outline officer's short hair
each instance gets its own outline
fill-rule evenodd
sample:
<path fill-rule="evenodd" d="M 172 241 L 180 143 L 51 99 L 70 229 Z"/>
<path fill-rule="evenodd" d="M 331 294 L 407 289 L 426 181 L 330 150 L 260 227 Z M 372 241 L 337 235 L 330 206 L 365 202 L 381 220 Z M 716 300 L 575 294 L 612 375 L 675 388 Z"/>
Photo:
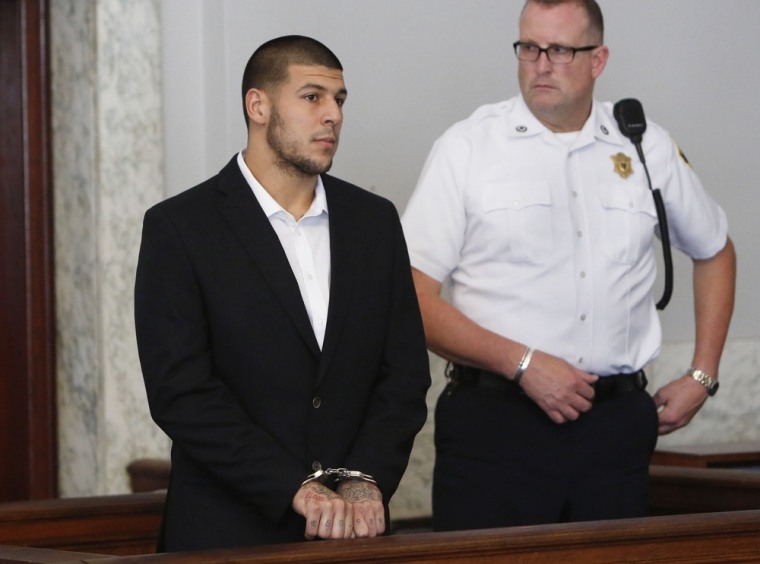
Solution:
<path fill-rule="evenodd" d="M 548 6 L 554 6 L 564 4 L 576 4 L 582 7 L 587 13 L 590 23 L 591 30 L 599 34 L 599 42 L 602 43 L 604 35 L 604 22 L 602 12 L 600 7 L 596 0 L 527 0 L 523 9 L 529 4 L 536 4 Z"/>

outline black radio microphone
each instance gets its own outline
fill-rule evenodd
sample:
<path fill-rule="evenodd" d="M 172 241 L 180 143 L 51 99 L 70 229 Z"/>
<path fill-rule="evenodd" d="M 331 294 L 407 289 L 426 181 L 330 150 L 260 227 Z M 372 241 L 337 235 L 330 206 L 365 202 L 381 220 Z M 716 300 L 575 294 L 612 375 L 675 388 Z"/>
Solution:
<path fill-rule="evenodd" d="M 668 303 L 672 294 L 673 280 L 673 266 L 669 240 L 669 234 L 666 213 L 660 190 L 652 188 L 651 180 L 641 144 L 647 125 L 642 105 L 637 99 L 627 98 L 619 101 L 613 106 L 613 115 L 622 134 L 634 144 L 646 174 L 648 185 L 653 197 L 657 214 L 665 266 L 665 286 L 662 297 L 656 305 L 658 310 L 664 309 Z"/>
<path fill-rule="evenodd" d="M 613 114 L 623 135 L 628 138 L 633 142 L 643 164 L 645 161 L 641 145 L 642 139 L 647 127 L 646 120 L 642 106 L 638 99 L 631 98 L 619 100 L 614 106 Z"/>

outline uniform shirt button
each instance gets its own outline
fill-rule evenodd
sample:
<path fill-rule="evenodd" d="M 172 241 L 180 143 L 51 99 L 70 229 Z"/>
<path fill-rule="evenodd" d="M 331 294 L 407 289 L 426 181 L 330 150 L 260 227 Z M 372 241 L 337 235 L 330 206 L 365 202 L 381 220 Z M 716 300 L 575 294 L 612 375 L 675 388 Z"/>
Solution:
<path fill-rule="evenodd" d="M 315 473 L 316 472 L 322 469 L 321 464 L 319 461 L 314 461 L 312 464 L 312 469 Z"/>
<path fill-rule="evenodd" d="M 318 397 L 314 397 L 312 401 L 312 404 L 315 409 L 319 408 L 321 405 L 321 398 L 317 396 Z"/>

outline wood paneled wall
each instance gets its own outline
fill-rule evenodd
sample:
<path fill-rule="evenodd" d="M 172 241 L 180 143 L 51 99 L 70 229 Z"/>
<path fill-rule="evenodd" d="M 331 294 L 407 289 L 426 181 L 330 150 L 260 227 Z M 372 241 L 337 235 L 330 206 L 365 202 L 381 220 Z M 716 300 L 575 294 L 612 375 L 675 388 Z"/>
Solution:
<path fill-rule="evenodd" d="M 0 501 L 54 497 L 57 492 L 55 389 L 55 349 L 51 166 L 49 144 L 50 129 L 47 12 L 47 0 L 0 0 Z"/>

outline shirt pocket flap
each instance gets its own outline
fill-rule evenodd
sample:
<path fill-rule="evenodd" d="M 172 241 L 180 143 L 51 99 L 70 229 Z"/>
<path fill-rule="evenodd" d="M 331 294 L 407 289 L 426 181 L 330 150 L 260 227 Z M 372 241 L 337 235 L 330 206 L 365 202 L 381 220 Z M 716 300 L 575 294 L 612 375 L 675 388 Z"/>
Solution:
<path fill-rule="evenodd" d="M 484 186 L 483 191 L 483 212 L 488 212 L 498 210 L 518 210 L 537 205 L 551 205 L 551 198 L 547 182 L 521 182 L 519 183 L 491 183 Z"/>
<path fill-rule="evenodd" d="M 629 213 L 644 213 L 656 217 L 656 211 L 652 195 L 649 190 L 634 189 L 624 186 L 611 184 L 613 185 L 600 185 L 598 189 L 599 198 L 603 207 L 610 210 L 625 211 Z"/>

